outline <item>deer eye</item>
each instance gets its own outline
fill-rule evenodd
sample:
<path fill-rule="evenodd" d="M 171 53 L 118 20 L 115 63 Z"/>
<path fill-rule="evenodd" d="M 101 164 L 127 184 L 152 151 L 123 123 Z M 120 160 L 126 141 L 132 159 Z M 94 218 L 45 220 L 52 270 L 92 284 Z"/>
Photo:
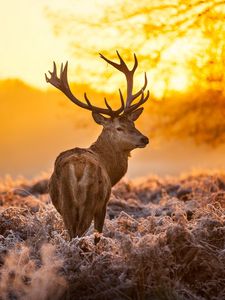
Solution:
<path fill-rule="evenodd" d="M 117 131 L 122 131 L 124 130 L 120 127 L 116 128 Z"/>

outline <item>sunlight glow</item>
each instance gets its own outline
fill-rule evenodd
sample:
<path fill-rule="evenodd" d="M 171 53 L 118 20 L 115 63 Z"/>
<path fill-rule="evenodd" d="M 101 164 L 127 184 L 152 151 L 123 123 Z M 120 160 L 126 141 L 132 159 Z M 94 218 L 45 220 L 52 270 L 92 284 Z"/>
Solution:
<path fill-rule="evenodd" d="M 106 5 L 103 0 L 68 0 L 62 1 L 58 0 L 46 1 L 25 0 L 17 1 L 10 0 L 1 4 L 5 8 L 0 11 L 0 17 L 4 26 L 0 32 L 0 37 L 3 45 L 0 49 L 1 64 L 0 79 L 9 78 L 19 78 L 30 84 L 39 88 L 48 88 L 43 74 L 52 68 L 52 61 L 55 60 L 58 65 L 62 62 L 69 61 L 69 71 L 70 81 L 86 84 L 97 90 L 108 92 L 114 92 L 124 85 L 124 79 L 99 59 L 97 51 L 92 49 L 92 45 L 101 52 L 107 52 L 116 40 L 123 50 L 123 44 L 131 40 L 140 45 L 140 54 L 146 57 L 152 48 L 156 50 L 165 43 L 166 47 L 160 57 L 160 63 L 150 69 L 146 68 L 143 61 L 139 61 L 140 67 L 137 76 L 137 86 L 141 85 L 143 80 L 142 72 L 147 71 L 151 86 L 151 90 L 156 97 L 161 97 L 166 90 L 179 91 L 187 90 L 191 83 L 190 60 L 204 48 L 204 40 L 199 32 L 194 35 L 182 37 L 165 41 L 165 37 L 157 37 L 155 41 L 148 44 L 147 40 L 142 46 L 140 37 L 134 37 L 130 31 L 124 36 L 120 36 L 114 28 L 107 28 L 108 35 L 104 35 L 98 26 L 94 27 L 85 32 L 82 23 L 77 24 L 73 14 L 80 13 L 86 21 L 98 13 L 97 7 Z M 71 36 L 74 25 L 80 26 L 80 36 Z M 140 28 L 141 20 L 136 20 L 137 24 Z M 114 55 L 115 51 L 111 50 L 109 57 Z M 64 19 L 64 14 L 69 17 L 69 21 Z M 126 55 L 131 56 L 134 49 Z M 82 48 L 76 53 L 76 48 Z"/>
<path fill-rule="evenodd" d="M 116 0 L 6 0 L 0 0 L 1 7 L 0 16 L 2 25 L 0 29 L 0 117 L 1 121 L 0 132 L 0 174 L 26 174 L 30 176 L 53 165 L 53 159 L 58 153 L 76 146 L 86 147 L 93 141 L 100 129 L 92 120 L 90 112 L 79 107 L 67 99 L 65 95 L 50 84 L 46 82 L 44 74 L 53 70 L 53 60 L 56 64 L 58 77 L 60 70 L 60 64 L 68 61 L 68 81 L 75 96 L 83 102 L 85 91 L 92 104 L 101 107 L 105 107 L 104 98 L 105 96 L 114 110 L 120 106 L 119 87 L 126 100 L 127 83 L 124 75 L 99 57 L 99 52 L 116 63 L 120 62 L 115 50 L 118 50 L 131 71 L 134 63 L 133 52 L 138 56 L 138 67 L 134 75 L 133 94 L 142 88 L 144 83 L 144 72 L 147 73 L 148 83 L 146 90 L 150 90 L 150 99 L 144 106 L 145 112 L 136 125 L 153 140 L 150 150 L 157 145 L 165 147 L 158 157 L 170 155 L 177 146 L 175 141 L 171 151 L 167 151 L 169 139 L 176 141 L 186 138 L 199 143 L 203 142 L 214 147 L 225 142 L 225 108 L 224 104 L 225 90 L 224 61 L 225 53 L 225 4 L 219 0 L 200 1 L 160 0 L 142 0 L 138 1 Z M 222 155 L 215 155 L 214 162 L 221 160 Z M 164 168 L 163 163 L 156 159 L 159 168 Z M 171 160 L 172 169 L 178 163 Z M 148 159 L 155 156 L 147 152 Z M 212 7 L 218 5 L 217 10 Z"/>
<path fill-rule="evenodd" d="M 170 87 L 170 89 L 177 91 L 183 91 L 187 88 L 188 84 L 188 79 L 185 73 L 185 70 L 183 70 L 183 72 L 179 74 L 172 76 L 171 76 L 169 85 Z"/>
<path fill-rule="evenodd" d="M 41 88 L 46 88 L 46 83 L 44 79 L 44 74 L 52 65 L 53 60 L 60 61 L 67 61 L 69 57 L 68 44 L 68 40 L 64 37 L 57 37 L 53 34 L 51 24 L 46 15 L 46 7 L 57 9 L 61 11 L 65 10 L 69 11 L 73 9 L 75 10 L 79 9 L 81 12 L 88 11 L 88 8 L 93 9 L 93 0 L 91 5 L 87 5 L 87 1 L 83 1 L 83 5 L 80 1 L 76 2 L 69 0 L 62 1 L 58 0 L 44 1 L 46 0 L 22 0 L 18 1 L 10 0 L 6 1 L 0 0 L 1 5 L 0 16 L 1 21 L 4 26 L 1 26 L 0 33 L 1 44 L 0 51 L 0 59 L 1 63 L 0 74 L 0 79 L 7 78 L 19 78 L 32 85 Z"/>

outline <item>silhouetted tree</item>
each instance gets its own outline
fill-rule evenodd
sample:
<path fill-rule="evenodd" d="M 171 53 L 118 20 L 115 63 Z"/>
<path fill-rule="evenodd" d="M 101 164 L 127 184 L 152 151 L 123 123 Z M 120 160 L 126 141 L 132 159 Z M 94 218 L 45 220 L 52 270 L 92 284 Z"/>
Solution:
<path fill-rule="evenodd" d="M 225 142 L 225 104 L 224 95 L 225 79 L 224 75 L 225 55 L 225 1 L 213 0 L 204 1 L 196 0 L 183 1 L 179 0 L 155 0 L 151 1 L 145 0 L 134 1 L 122 0 L 117 0 L 107 3 L 99 2 L 98 13 L 91 17 L 87 15 L 82 16 L 76 13 L 68 15 L 49 13 L 57 30 L 57 34 L 68 32 L 71 39 L 71 48 L 74 54 L 86 60 L 93 59 L 93 55 L 103 49 L 104 53 L 112 57 L 118 48 L 127 61 L 131 57 L 131 52 L 137 53 L 142 66 L 147 70 L 153 83 L 161 82 L 164 93 L 161 98 L 168 102 L 160 106 L 158 113 L 162 110 L 167 114 L 166 123 L 160 118 L 154 118 L 160 122 L 152 125 L 162 125 L 162 133 L 168 132 L 168 136 L 193 136 L 197 141 L 215 144 Z M 188 79 L 189 93 L 185 96 L 174 99 L 171 92 L 171 77 L 179 78 L 179 71 L 181 76 L 185 73 Z M 157 84 L 150 89 L 157 92 Z M 89 72 L 95 72 L 89 68 Z"/>

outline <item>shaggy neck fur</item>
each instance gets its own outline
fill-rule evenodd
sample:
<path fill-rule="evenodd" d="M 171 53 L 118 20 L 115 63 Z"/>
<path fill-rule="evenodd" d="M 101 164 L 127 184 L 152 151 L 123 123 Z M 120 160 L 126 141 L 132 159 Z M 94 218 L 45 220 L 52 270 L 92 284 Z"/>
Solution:
<path fill-rule="evenodd" d="M 112 137 L 111 136 L 108 132 L 103 130 L 101 134 L 95 143 L 91 145 L 90 150 L 97 154 L 99 156 L 100 160 L 100 161 L 104 166 L 108 174 L 111 181 L 112 186 L 116 184 L 125 174 L 127 170 L 128 164 L 128 158 L 130 154 L 130 151 L 121 150 L 118 145 L 114 142 Z"/>

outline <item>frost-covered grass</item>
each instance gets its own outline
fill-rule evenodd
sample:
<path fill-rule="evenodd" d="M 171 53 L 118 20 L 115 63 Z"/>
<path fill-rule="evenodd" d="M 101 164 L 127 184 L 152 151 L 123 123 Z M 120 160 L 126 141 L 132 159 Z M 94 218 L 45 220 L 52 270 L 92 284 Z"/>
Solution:
<path fill-rule="evenodd" d="M 96 247 L 93 243 L 93 228 L 83 237 L 69 240 L 61 218 L 52 205 L 47 192 L 47 179 L 29 182 L 24 179 L 13 181 L 9 179 L 1 180 L 0 189 L 0 299 L 44 299 L 143 299 L 165 300 L 174 299 L 225 299 L 225 173 L 206 173 L 201 174 L 189 174 L 183 177 L 163 179 L 153 176 L 137 182 L 122 181 L 113 190 L 109 204 L 102 239 Z"/>

